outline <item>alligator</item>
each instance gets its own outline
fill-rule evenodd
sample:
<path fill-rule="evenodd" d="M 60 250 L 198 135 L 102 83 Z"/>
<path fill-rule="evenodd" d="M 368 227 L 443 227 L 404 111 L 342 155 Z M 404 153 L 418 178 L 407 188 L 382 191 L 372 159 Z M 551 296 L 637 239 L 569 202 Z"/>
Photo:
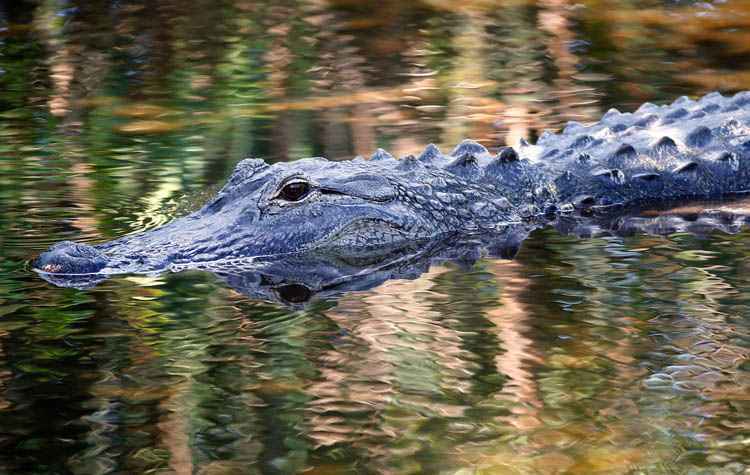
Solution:
<path fill-rule="evenodd" d="M 498 236 L 503 249 L 515 249 L 532 230 L 549 225 L 615 215 L 637 207 L 711 199 L 724 199 L 750 192 L 750 91 L 726 97 L 714 92 L 694 101 L 684 96 L 669 105 L 643 104 L 637 111 L 625 114 L 613 109 L 592 125 L 569 122 L 560 133 L 544 132 L 534 145 L 522 139 L 516 147 L 501 147 L 494 154 L 478 143 L 467 139 L 446 155 L 431 144 L 420 154 L 397 159 L 380 148 L 368 159 L 360 157 L 345 161 L 330 161 L 320 157 L 271 164 L 259 159 L 241 160 L 224 187 L 198 211 L 154 229 L 95 245 L 67 241 L 56 244 L 36 259 L 34 269 L 47 276 L 82 275 L 108 276 L 125 273 L 152 273 L 190 269 L 235 269 L 301 255 L 333 256 L 348 260 L 367 259 L 412 246 L 423 246 L 432 242 L 453 242 L 473 236 Z"/>

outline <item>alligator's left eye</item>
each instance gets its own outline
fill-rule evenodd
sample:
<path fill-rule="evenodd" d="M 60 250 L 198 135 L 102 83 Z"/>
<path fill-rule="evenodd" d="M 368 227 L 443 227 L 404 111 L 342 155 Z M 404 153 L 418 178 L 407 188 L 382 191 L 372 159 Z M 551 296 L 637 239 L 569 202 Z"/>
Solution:
<path fill-rule="evenodd" d="M 311 192 L 311 187 L 309 183 L 302 181 L 294 181 L 284 185 L 279 192 L 277 196 L 286 201 L 295 202 L 303 199 Z"/>

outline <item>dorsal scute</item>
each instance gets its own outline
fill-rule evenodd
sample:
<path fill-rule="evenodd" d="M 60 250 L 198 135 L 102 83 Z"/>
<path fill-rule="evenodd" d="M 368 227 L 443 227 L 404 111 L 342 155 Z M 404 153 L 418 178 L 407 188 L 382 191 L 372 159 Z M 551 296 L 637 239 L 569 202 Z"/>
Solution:
<path fill-rule="evenodd" d="M 704 96 L 697 101 L 701 104 L 705 104 L 711 102 L 713 102 L 724 99 L 724 98 L 720 92 L 716 91 L 709 93 Z"/>
<path fill-rule="evenodd" d="M 592 190 L 606 190 L 613 202 L 647 195 L 656 197 L 656 190 L 671 190 L 670 186 L 706 186 L 707 177 L 719 176 L 723 180 L 729 180 L 725 175 L 750 170 L 750 93 L 729 97 L 713 94 L 692 100 L 684 98 L 669 104 L 644 104 L 635 113 L 612 110 L 596 123 L 570 123 L 558 135 L 546 132 L 532 145 L 522 139 L 516 148 L 494 147 L 491 155 L 483 145 L 472 140 L 464 140 L 449 153 L 442 153 L 435 145 L 429 144 L 414 158 L 390 163 L 386 167 L 402 173 L 406 170 L 418 177 L 435 175 L 458 183 L 482 181 L 479 185 L 492 186 L 492 193 L 512 192 L 517 183 L 525 184 L 538 177 L 540 182 L 568 170 L 578 177 L 571 188 L 594 187 L 577 191 L 575 195 L 594 194 Z M 386 160 L 390 155 L 378 150 L 375 156 Z M 723 111 L 731 104 L 736 110 L 729 113 Z M 720 155 L 721 150 L 735 152 Z M 674 195 L 681 189 L 668 192 Z"/>
<path fill-rule="evenodd" d="M 451 156 L 456 157 L 462 156 L 468 154 L 477 157 L 488 153 L 487 149 L 482 145 L 475 141 L 468 139 L 466 139 L 456 146 L 450 154 Z"/>
<path fill-rule="evenodd" d="M 750 106 L 750 91 L 744 91 L 738 93 L 733 97 L 732 102 L 736 106 L 744 108 Z"/>
<path fill-rule="evenodd" d="M 421 162 L 426 163 L 430 163 L 442 158 L 442 154 L 438 147 L 430 142 L 417 159 Z"/>
<path fill-rule="evenodd" d="M 708 145 L 712 141 L 713 137 L 712 131 L 708 127 L 704 126 L 698 126 L 687 134 L 686 139 L 688 145 L 695 148 L 702 148 Z"/>
<path fill-rule="evenodd" d="M 495 159 L 500 162 L 504 163 L 508 163 L 520 160 L 518 154 L 513 147 L 503 147 L 497 155 Z"/>
<path fill-rule="evenodd" d="M 643 113 L 647 113 L 652 111 L 658 109 L 658 106 L 650 102 L 645 102 L 635 111 L 637 115 L 638 114 Z"/>
<path fill-rule="evenodd" d="M 692 105 L 693 101 L 687 96 L 681 96 L 677 98 L 677 99 L 673 101 L 672 106 L 679 106 Z"/>
<path fill-rule="evenodd" d="M 468 180 L 474 180 L 483 174 L 479 164 L 478 157 L 471 153 L 464 153 L 446 165 L 445 170 L 455 175 Z"/>
<path fill-rule="evenodd" d="M 637 154 L 636 150 L 630 143 L 622 142 L 619 146 L 615 151 L 612 158 L 616 160 L 621 160 L 634 158 Z"/>
<path fill-rule="evenodd" d="M 614 108 L 610 108 L 603 116 L 601 120 L 603 122 L 608 122 L 614 119 L 619 118 L 622 114 L 618 109 Z"/>
<path fill-rule="evenodd" d="M 394 158 L 391 154 L 384 150 L 380 148 L 378 148 L 372 155 L 370 158 L 371 161 L 394 160 Z"/>
<path fill-rule="evenodd" d="M 572 141 L 571 146 L 572 147 L 577 149 L 581 149 L 586 147 L 591 144 L 595 139 L 591 136 L 586 134 L 582 134 Z"/>
<path fill-rule="evenodd" d="M 671 155 L 678 153 L 679 149 L 678 145 L 675 140 L 668 136 L 663 136 L 651 146 L 652 153 L 658 156 Z"/>
<path fill-rule="evenodd" d="M 650 127 L 655 124 L 659 119 L 659 115 L 652 113 L 648 113 L 639 118 L 633 125 L 637 127 L 641 127 L 646 128 Z"/>
<path fill-rule="evenodd" d="M 687 109 L 683 107 L 679 107 L 665 114 L 662 119 L 662 124 L 666 125 L 674 123 L 676 120 L 681 119 L 689 115 L 689 113 Z"/>
<path fill-rule="evenodd" d="M 527 158 L 523 158 L 515 148 L 511 147 L 502 147 L 496 155 L 490 158 L 488 162 L 484 162 L 483 167 L 485 181 L 513 189 L 519 180 L 540 174 L 538 178 L 540 183 L 544 180 L 541 177 L 542 169 L 531 163 Z"/>
<path fill-rule="evenodd" d="M 553 140 L 557 136 L 556 135 L 553 130 L 545 129 L 539 137 L 537 141 L 537 145 L 544 145 L 548 142 Z"/>
<path fill-rule="evenodd" d="M 407 155 L 398 160 L 397 169 L 404 171 L 410 171 L 419 168 L 423 167 L 423 163 L 419 159 L 413 155 Z"/>
<path fill-rule="evenodd" d="M 575 121 L 569 121 L 565 126 L 563 130 L 563 135 L 570 135 L 575 133 L 579 133 L 585 130 L 587 128 L 582 124 Z"/>

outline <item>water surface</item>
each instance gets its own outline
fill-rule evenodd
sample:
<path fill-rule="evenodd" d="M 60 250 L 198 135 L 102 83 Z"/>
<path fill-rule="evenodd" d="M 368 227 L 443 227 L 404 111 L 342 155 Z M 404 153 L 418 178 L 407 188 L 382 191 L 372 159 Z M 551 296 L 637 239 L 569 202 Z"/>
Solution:
<path fill-rule="evenodd" d="M 594 121 L 612 105 L 630 111 L 645 101 L 660 102 L 719 89 L 727 93 L 750 88 L 750 5 L 740 0 L 716 2 L 513 0 L 395 2 L 346 1 L 226 2 L 75 1 L 7 2 L 0 11 L 0 471 L 11 473 L 329 473 L 743 473 L 750 468 L 750 276 L 750 233 L 581 238 L 546 230 L 535 232 L 513 260 L 486 259 L 470 264 L 445 262 L 412 279 L 389 280 L 371 289 L 322 298 L 300 306 L 251 298 L 212 274 L 195 271 L 157 276 L 121 276 L 87 290 L 55 288 L 30 271 L 29 260 L 55 242 L 66 239 L 95 242 L 154 227 L 200 206 L 246 155 L 280 161 L 318 155 L 341 160 L 385 148 L 397 156 L 416 152 L 432 141 L 447 149 L 467 136 L 494 148 L 562 126 L 567 120 Z"/>

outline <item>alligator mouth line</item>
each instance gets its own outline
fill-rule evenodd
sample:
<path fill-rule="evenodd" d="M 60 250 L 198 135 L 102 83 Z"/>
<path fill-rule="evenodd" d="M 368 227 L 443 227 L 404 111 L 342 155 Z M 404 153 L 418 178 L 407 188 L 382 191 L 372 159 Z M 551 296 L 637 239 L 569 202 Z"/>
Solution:
<path fill-rule="evenodd" d="M 56 276 L 72 276 L 70 277 L 81 276 L 83 277 L 88 276 L 110 276 L 119 275 L 136 274 L 148 276 L 151 275 L 157 275 L 166 271 L 171 270 L 169 266 L 154 269 L 150 269 L 147 271 L 139 271 L 105 272 L 106 268 L 95 272 L 58 272 L 54 270 L 41 269 L 31 264 L 31 270 L 41 275 Z"/>
<path fill-rule="evenodd" d="M 177 272 L 192 269 L 214 269 L 221 266 L 250 265 L 258 261 L 263 261 L 286 258 L 292 256 L 326 250 L 328 245 L 340 241 L 338 237 L 346 238 L 347 232 L 356 228 L 361 231 L 374 228 L 366 224 L 381 223 L 393 230 L 397 230 L 402 238 L 401 242 L 407 242 L 407 235 L 402 232 L 402 228 L 388 221 L 374 218 L 361 218 L 337 227 L 318 240 L 291 252 L 267 254 L 243 257 L 219 259 L 207 261 L 192 261 L 188 263 L 173 263 L 166 266 L 164 270 Z M 439 233 L 422 239 L 424 240 L 435 240 L 439 238 Z"/>
<path fill-rule="evenodd" d="M 62 264 L 48 263 L 41 267 L 35 265 L 36 259 L 31 262 L 31 269 L 38 274 L 53 277 L 111 276 L 132 274 L 149 275 L 157 275 L 164 272 L 179 272 L 192 269 L 209 270 L 224 267 L 243 267 L 249 269 L 258 265 L 256 263 L 308 253 L 319 252 L 324 253 L 334 247 L 354 254 L 377 247 L 389 250 L 411 243 L 439 240 L 455 232 L 438 232 L 427 235 L 412 236 L 396 223 L 379 218 L 360 218 L 336 227 L 321 238 L 292 252 L 284 252 L 215 259 L 202 261 L 193 260 L 184 262 L 172 261 L 168 258 L 161 265 L 154 267 L 140 267 L 136 264 L 132 266 L 116 262 L 116 255 L 110 255 L 105 251 L 98 251 L 97 256 L 113 262 L 107 262 L 100 270 L 89 272 L 60 272 L 63 268 Z M 524 224 L 524 221 L 505 221 L 495 224 L 493 229 Z M 367 243 L 367 236 L 378 232 L 379 238 L 376 243 Z"/>
<path fill-rule="evenodd" d="M 40 274 L 47 275 L 52 277 L 77 276 L 108 276 L 132 274 L 151 275 L 156 275 L 167 271 L 176 272 L 192 269 L 215 269 L 219 267 L 240 266 L 248 268 L 259 262 L 282 258 L 322 250 L 332 243 L 337 242 L 356 231 L 370 230 L 375 229 L 381 224 L 389 229 L 397 231 L 401 242 L 406 240 L 407 235 L 401 231 L 400 227 L 388 221 L 370 218 L 363 218 L 342 225 L 336 228 L 317 241 L 292 252 L 261 254 L 244 257 L 218 259 L 202 261 L 176 262 L 167 262 L 163 265 L 142 270 L 137 268 L 118 269 L 118 267 L 110 267 L 106 265 L 100 270 L 93 272 L 58 272 L 63 266 L 59 264 L 47 264 L 40 268 L 32 264 L 32 270 Z M 112 258 L 105 253 L 102 253 L 103 258 Z M 436 239 L 439 235 L 435 235 L 426 239 Z"/>

